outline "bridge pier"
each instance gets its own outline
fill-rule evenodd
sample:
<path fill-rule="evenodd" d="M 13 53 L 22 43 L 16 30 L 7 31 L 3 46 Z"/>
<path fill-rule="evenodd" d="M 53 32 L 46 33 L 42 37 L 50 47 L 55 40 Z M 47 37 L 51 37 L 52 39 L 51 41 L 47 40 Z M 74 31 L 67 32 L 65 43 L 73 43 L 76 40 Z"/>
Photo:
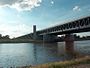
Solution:
<path fill-rule="evenodd" d="M 74 51 L 74 36 L 70 34 L 66 34 L 68 35 L 65 35 L 65 49 L 67 53 L 73 53 Z"/>
<path fill-rule="evenodd" d="M 43 36 L 38 35 L 36 29 L 36 25 L 33 25 L 33 38 L 34 42 L 41 42 L 43 37 Z"/>
<path fill-rule="evenodd" d="M 36 40 L 37 38 L 36 29 L 36 25 L 33 25 L 33 39 Z"/>

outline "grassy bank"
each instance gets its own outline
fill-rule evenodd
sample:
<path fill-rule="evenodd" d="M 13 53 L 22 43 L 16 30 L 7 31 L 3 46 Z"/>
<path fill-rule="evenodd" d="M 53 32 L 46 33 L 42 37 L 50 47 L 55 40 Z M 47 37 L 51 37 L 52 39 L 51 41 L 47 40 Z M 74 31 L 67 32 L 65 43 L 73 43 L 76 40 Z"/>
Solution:
<path fill-rule="evenodd" d="M 68 61 L 64 61 L 51 63 L 44 64 L 35 66 L 31 66 L 19 67 L 22 68 L 73 68 L 73 67 L 78 65 L 82 65 L 86 64 L 84 65 L 88 64 L 89 66 L 90 62 L 90 57 L 88 56 L 87 56 L 83 58 L 80 58 Z M 75 68 L 77 68 L 76 66 Z"/>

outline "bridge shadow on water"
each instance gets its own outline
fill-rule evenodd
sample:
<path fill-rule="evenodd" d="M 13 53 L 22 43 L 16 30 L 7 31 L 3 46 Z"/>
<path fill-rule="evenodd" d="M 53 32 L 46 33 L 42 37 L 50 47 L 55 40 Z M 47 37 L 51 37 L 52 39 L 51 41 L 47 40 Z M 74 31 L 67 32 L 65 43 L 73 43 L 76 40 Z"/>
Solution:
<path fill-rule="evenodd" d="M 54 54 L 52 55 L 59 58 L 57 61 L 63 60 L 61 61 L 65 60 L 69 60 L 74 59 L 82 56 L 77 52 L 74 50 L 74 46 L 72 46 L 72 49 L 67 49 L 66 44 L 65 46 L 65 42 L 61 42 L 51 43 L 43 43 L 45 42 L 37 44 L 40 46 L 44 46 L 42 48 L 43 50 L 41 51 L 45 51 L 45 52 L 49 57 L 51 53 L 52 54 Z M 36 48 L 37 50 L 36 46 L 37 47 L 35 43 L 34 46 L 35 44 L 34 48 L 35 47 L 34 51 L 35 49 L 35 57 L 37 52 Z M 38 60 L 37 57 L 36 60 Z M 50 60 L 52 60 L 51 58 Z M 54 59 L 53 58 L 53 60 L 54 60 Z"/>

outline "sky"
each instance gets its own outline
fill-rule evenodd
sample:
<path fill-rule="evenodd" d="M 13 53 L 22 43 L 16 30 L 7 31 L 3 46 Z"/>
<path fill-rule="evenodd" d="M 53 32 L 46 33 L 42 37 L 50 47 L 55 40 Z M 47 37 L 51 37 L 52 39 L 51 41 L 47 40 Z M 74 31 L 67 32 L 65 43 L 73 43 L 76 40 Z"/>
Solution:
<path fill-rule="evenodd" d="M 90 0 L 0 0 L 0 34 L 5 35 L 10 35 L 11 38 L 16 37 L 27 34 L 31 33 L 33 29 L 32 30 L 33 25 L 36 25 L 37 26 L 37 30 L 39 30 L 49 27 L 60 24 L 66 23 L 66 22 L 74 20 L 80 18 L 88 16 L 90 16 Z M 90 33 L 81 33 L 83 34 L 79 34 L 82 35 L 89 35 Z"/>

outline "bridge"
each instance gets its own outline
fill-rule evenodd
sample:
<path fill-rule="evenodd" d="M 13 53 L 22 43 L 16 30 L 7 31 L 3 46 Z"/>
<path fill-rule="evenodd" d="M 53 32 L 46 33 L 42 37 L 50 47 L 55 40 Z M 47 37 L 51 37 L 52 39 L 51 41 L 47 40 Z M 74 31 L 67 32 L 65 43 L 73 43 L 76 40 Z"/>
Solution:
<path fill-rule="evenodd" d="M 43 39 L 43 37 L 44 37 L 44 40 L 46 40 L 46 41 L 51 41 L 52 40 L 53 41 L 57 35 L 61 35 L 61 34 L 72 34 L 73 33 L 87 32 L 90 31 L 90 16 L 79 19 L 78 20 L 74 20 L 75 21 L 68 22 L 63 24 L 60 24 L 61 25 L 53 26 L 54 27 L 46 28 L 47 29 L 39 30 L 39 31 L 36 31 L 36 26 L 34 25 L 34 27 L 33 27 L 33 39 Z M 43 37 L 42 37 L 43 36 Z M 45 37 L 44 36 L 45 36 Z"/>
<path fill-rule="evenodd" d="M 38 31 L 36 30 L 36 25 L 33 26 L 33 33 L 28 34 L 17 38 L 28 38 L 29 39 L 29 38 L 34 40 L 36 39 L 36 40 L 38 39 L 39 41 L 40 39 L 43 40 L 43 37 L 44 37 L 44 42 L 46 38 L 47 41 L 53 40 L 54 38 L 57 37 L 57 35 L 62 35 L 62 34 L 66 34 L 67 35 L 67 34 L 72 34 L 73 33 L 87 32 L 90 31 L 90 16 L 85 17 L 72 21 L 63 24 L 64 24 L 56 25 L 57 26 L 49 27 L 50 28 L 42 29 L 42 30 L 38 30 Z M 45 36 L 45 37 L 44 36 Z M 51 39 L 52 38 L 52 39 Z M 50 39 L 50 40 L 49 39 Z"/>
<path fill-rule="evenodd" d="M 56 35 L 61 34 L 75 33 L 85 32 L 90 31 L 90 15 L 89 17 L 85 17 L 74 21 L 68 22 L 64 24 L 60 25 L 62 24 L 52 27 L 48 28 L 38 31 L 37 30 L 37 34 L 41 35 L 50 34 L 58 34 Z"/>
<path fill-rule="evenodd" d="M 18 38 L 26 38 L 26 37 L 31 39 L 35 41 L 40 40 L 48 42 L 52 42 L 56 40 L 55 39 L 57 38 L 57 35 L 60 35 L 65 34 L 65 40 L 64 38 L 66 46 L 66 50 L 71 50 L 69 51 L 73 50 L 74 46 L 73 48 L 74 44 L 74 40 L 73 33 L 87 32 L 90 31 L 90 16 L 86 16 L 88 17 L 85 17 L 72 21 L 62 24 L 55 26 L 40 30 L 37 31 L 36 29 L 36 25 L 33 26 L 33 33 L 28 34 L 20 37 Z"/>

